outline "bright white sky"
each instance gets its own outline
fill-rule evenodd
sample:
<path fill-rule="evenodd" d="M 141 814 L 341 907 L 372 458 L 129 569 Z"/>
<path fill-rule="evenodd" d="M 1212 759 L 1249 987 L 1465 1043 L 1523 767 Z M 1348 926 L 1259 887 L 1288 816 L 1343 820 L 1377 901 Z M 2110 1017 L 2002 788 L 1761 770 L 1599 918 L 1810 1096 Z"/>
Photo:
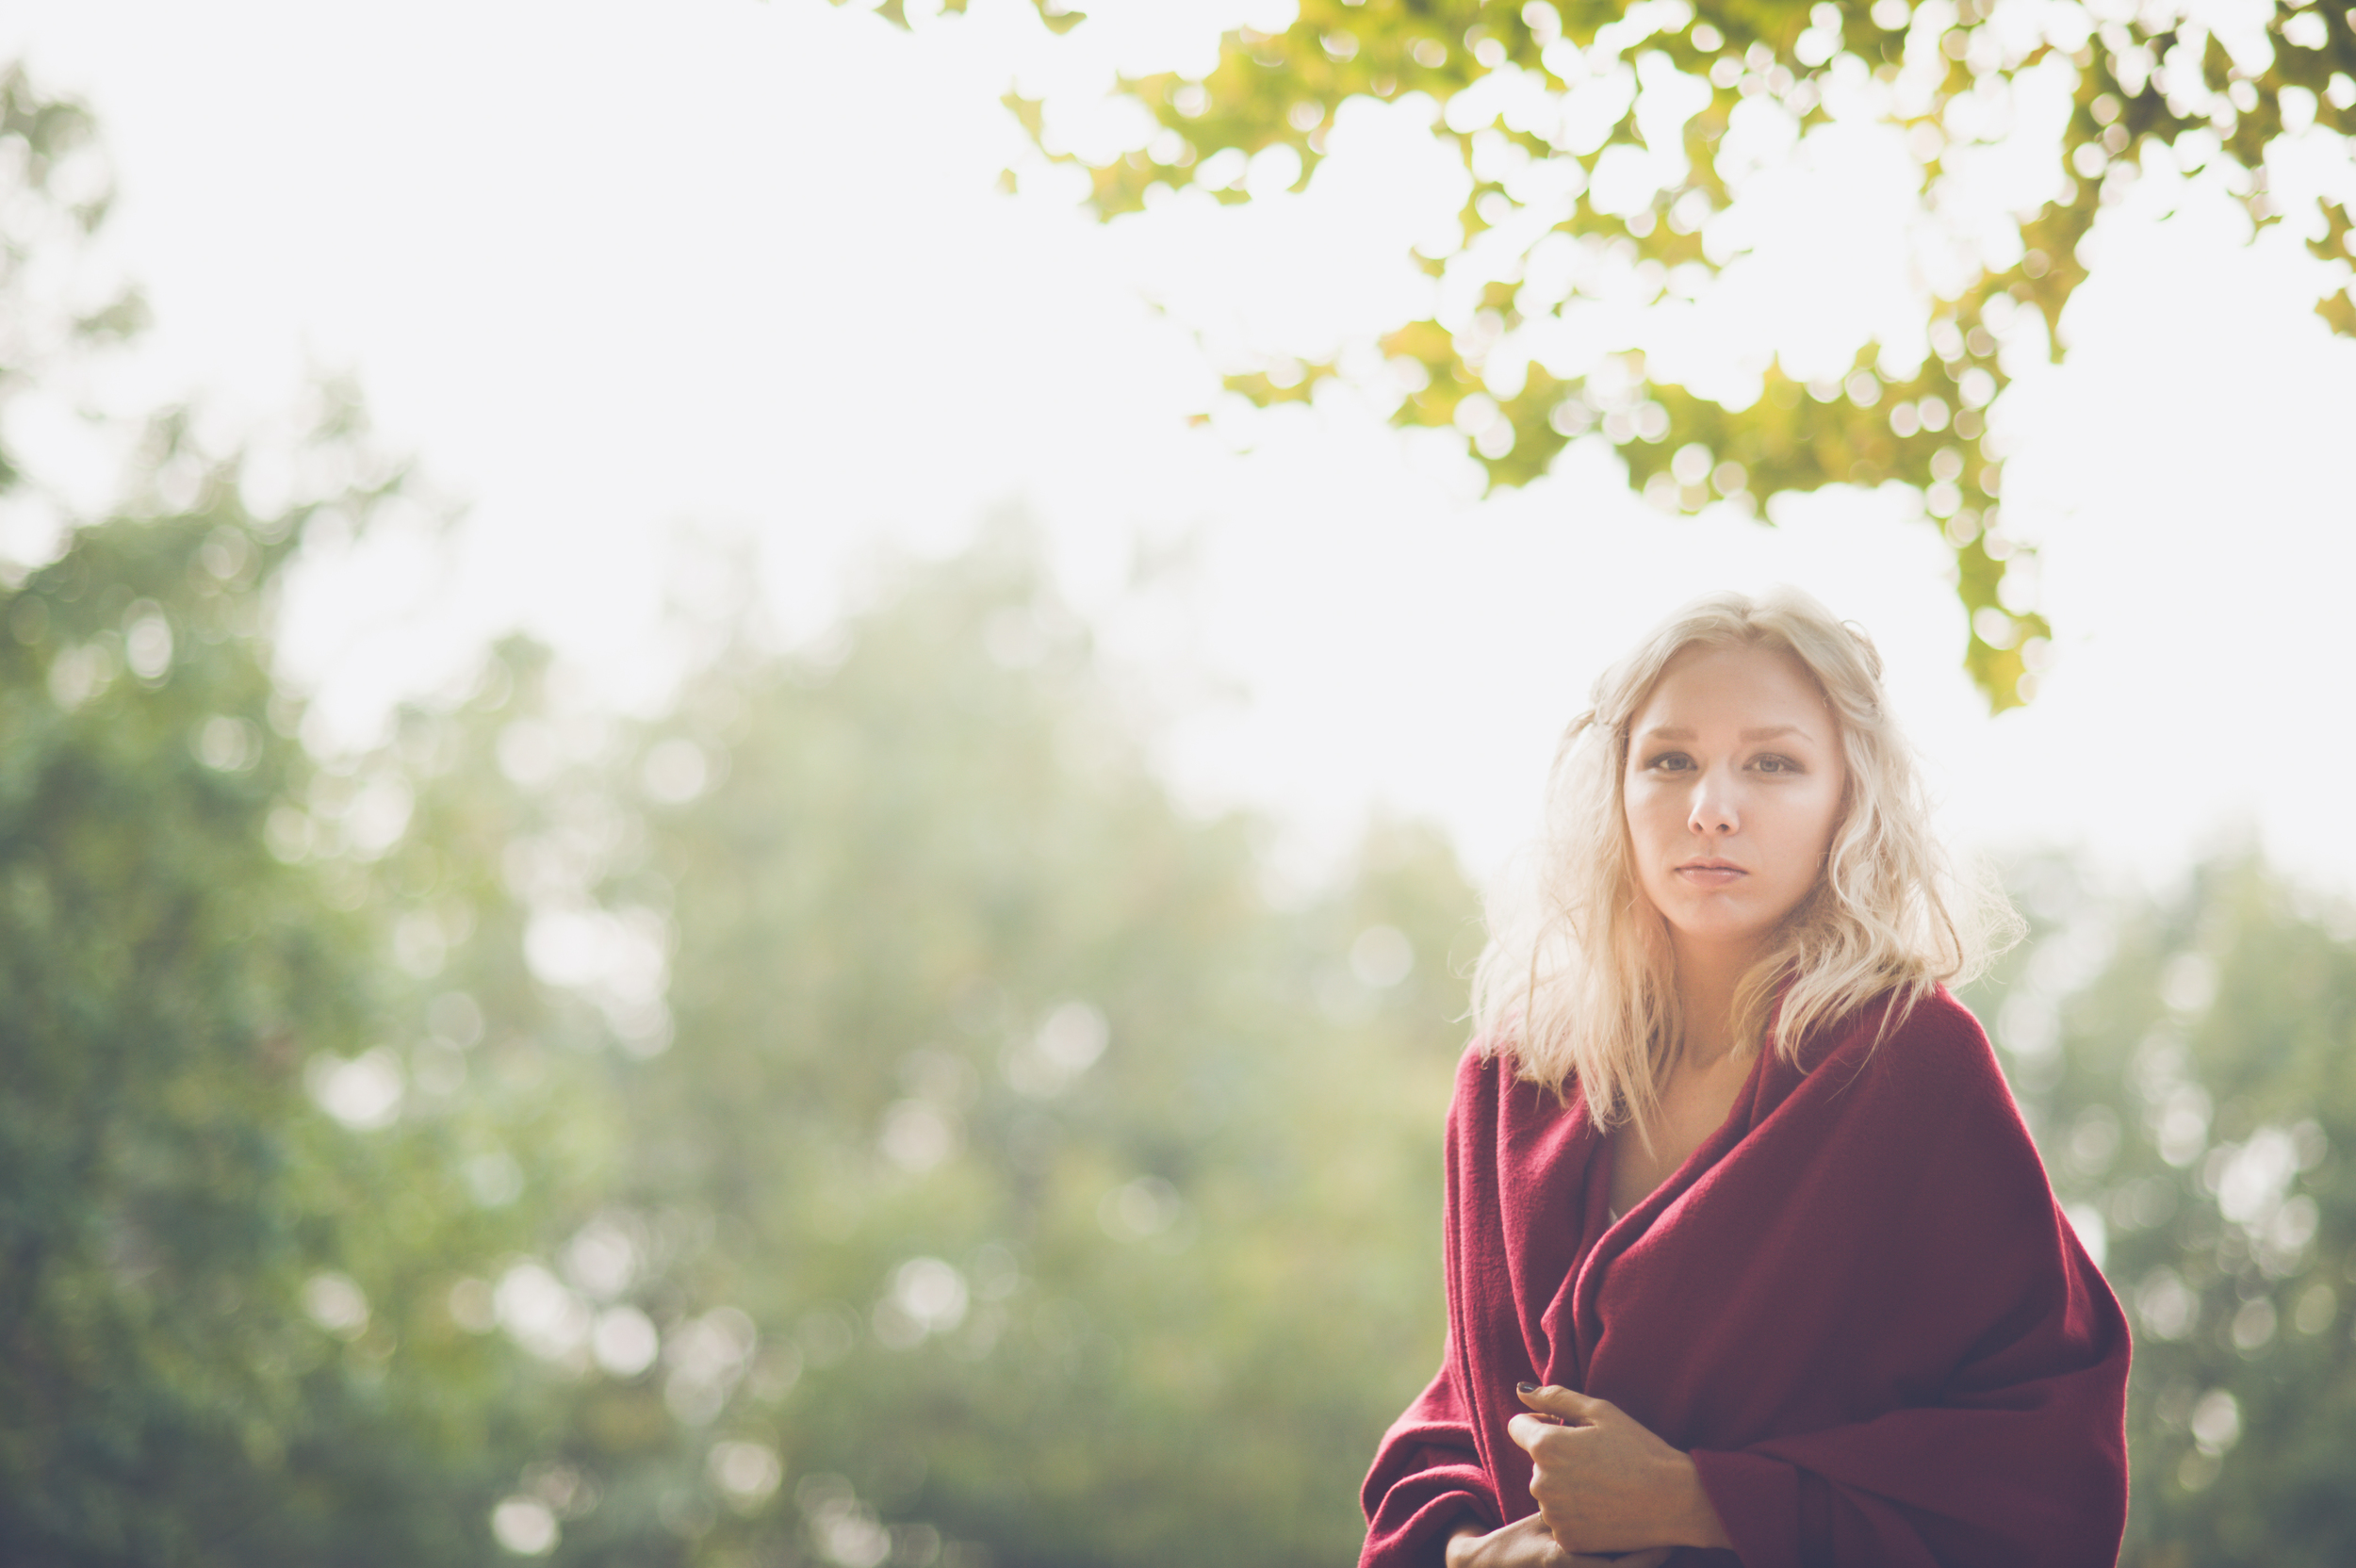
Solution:
<path fill-rule="evenodd" d="M 518 624 L 552 640 L 616 703 L 654 701 L 676 653 L 657 634 L 683 537 L 753 541 L 762 587 L 785 627 L 817 629 L 883 547 L 953 548 L 990 506 L 1019 498 L 1042 519 L 1066 592 L 1160 703 L 1169 769 L 1189 799 L 1273 808 L 1314 859 L 1379 808 L 1439 818 L 1483 871 L 1524 831 L 1554 736 L 1600 666 L 1680 600 L 1709 588 L 1798 582 L 1875 634 L 1959 834 L 1983 843 L 2080 842 L 2154 880 L 2249 824 L 2308 881 L 2356 890 L 2356 837 L 2340 825 L 2356 755 L 2347 683 L 2356 351 L 2311 316 L 2313 267 L 2288 242 L 2247 250 L 2221 203 L 2194 191 L 2165 223 L 2160 179 L 2107 217 L 2097 271 L 2063 323 L 2072 357 L 2010 393 L 2009 525 L 2042 541 L 2042 603 L 2058 629 L 2058 658 L 2034 708 L 1991 722 L 1956 666 L 1964 631 L 1933 532 L 1878 496 L 1799 497 L 1774 531 L 1732 516 L 1658 517 L 1592 452 L 1527 491 L 1474 499 L 1463 458 L 1390 431 L 1357 402 L 1190 429 L 1217 387 L 1186 322 L 1225 342 L 1311 349 L 1418 298 L 1404 249 L 1458 199 L 1380 116 L 1305 199 L 1097 227 L 1052 179 L 1000 196 L 998 171 L 1037 161 L 996 101 L 1018 68 L 1035 87 L 1087 81 L 1105 66 L 1201 58 L 1218 27 L 1175 0 L 1104 7 L 1118 44 L 1058 53 L 1005 4 L 907 36 L 812 0 L 29 0 L 0 16 L 0 47 L 95 105 L 121 180 L 112 243 L 159 318 L 136 374 L 140 397 L 203 393 L 223 430 L 280 417 L 314 366 L 354 372 L 381 425 L 466 513 L 447 548 L 401 533 L 310 571 L 288 606 L 288 660 L 351 737 L 395 695 L 445 683 L 486 638 Z M 1840 184 L 1883 154 L 1856 139 L 1824 155 L 1858 243 L 1761 266 L 1748 334 L 1903 286 L 1871 275 L 1891 224 Z M 1139 545 L 1180 564 L 1140 590 L 1130 571 Z"/>

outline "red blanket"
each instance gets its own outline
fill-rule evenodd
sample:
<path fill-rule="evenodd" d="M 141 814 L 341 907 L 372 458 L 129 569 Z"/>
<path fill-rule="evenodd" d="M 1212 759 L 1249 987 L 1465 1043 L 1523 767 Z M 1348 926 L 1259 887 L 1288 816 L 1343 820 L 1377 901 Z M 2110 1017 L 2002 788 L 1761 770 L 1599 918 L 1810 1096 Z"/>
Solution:
<path fill-rule="evenodd" d="M 1679 1551 L 1671 1563 L 1896 1568 L 2086 1568 L 2116 1562 L 2127 1500 L 2123 1413 L 2130 1337 L 2116 1299 L 2053 1200 L 2042 1166 L 1976 1020 L 1942 989 L 1874 1047 L 1878 1010 L 1811 1041 L 1797 1068 L 1763 1052 L 1726 1123 L 1660 1188 L 1615 1223 L 1609 1218 L 1607 1144 L 1580 1109 L 1513 1076 L 1510 1062 L 1465 1054 L 1449 1113 L 1446 1254 L 1450 1338 L 1442 1372 L 1386 1434 L 1363 1491 L 1370 1529 L 1361 1564 L 1434 1568 L 1448 1531 L 1467 1510 L 1492 1527 L 1531 1512 L 1529 1457 L 1506 1436 L 1520 1380 L 1554 1383 L 1609 1400 L 1693 1458 L 1736 1552 Z"/>

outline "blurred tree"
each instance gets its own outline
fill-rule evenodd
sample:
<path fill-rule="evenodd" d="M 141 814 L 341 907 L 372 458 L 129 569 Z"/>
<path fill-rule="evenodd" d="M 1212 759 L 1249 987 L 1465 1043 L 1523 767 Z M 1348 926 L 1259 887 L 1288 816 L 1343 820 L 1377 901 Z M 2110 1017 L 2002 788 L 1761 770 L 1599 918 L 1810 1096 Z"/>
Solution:
<path fill-rule="evenodd" d="M 327 863 L 296 867 L 310 820 L 294 802 L 318 786 L 269 673 L 259 602 L 301 534 L 298 516 L 254 521 L 237 501 L 234 470 L 200 469 L 183 505 L 78 529 L 61 555 L 6 595 L 0 702 L 8 739 L 0 795 L 5 1078 L 0 1090 L 0 1557 L 11 1561 L 292 1561 L 346 1536 L 374 1543 L 344 1561 L 459 1557 L 471 1533 L 417 1502 L 447 1490 L 482 1437 L 466 1389 L 497 1375 L 472 1346 L 440 1346 L 406 1274 L 497 1244 L 462 1195 L 442 1126 L 397 1118 L 406 1083 L 393 1034 L 405 988 L 377 956 L 372 857 L 405 799 L 381 785 Z M 188 450 L 169 420 L 150 445 L 150 470 L 170 477 Z"/>
<path fill-rule="evenodd" d="M 62 531 L 50 559 L 0 587 L 0 1560 L 36 1564 L 485 1561 L 512 1552 L 581 1563 L 731 1562 L 745 1548 L 839 1561 L 1153 1561 L 1185 1552 L 1263 1563 L 1352 1550 L 1355 1482 L 1375 1437 L 1437 1356 L 1436 1225 L 1436 1137 L 1460 1005 L 1446 954 L 1471 905 L 1444 845 L 1409 828 L 1383 828 L 1345 889 L 1298 907 L 1269 901 L 1253 825 L 1186 818 L 1162 794 L 1078 633 L 1011 539 L 908 578 L 826 661 L 726 654 L 644 735 L 558 692 L 544 652 L 504 644 L 471 691 L 403 710 L 380 747 L 316 758 L 299 740 L 304 708 L 272 677 L 271 605 L 296 560 L 416 516 L 349 401 L 330 395 L 290 451 L 208 452 L 181 410 L 149 423 L 110 514 L 84 523 L 30 466 L 10 464 L 8 499 L 41 498 Z M 0 393 L 70 400 L 107 324 L 39 289 L 49 252 L 87 229 L 39 184 L 84 120 L 9 77 L 12 251 L 24 357 Z"/>
<path fill-rule="evenodd" d="M 650 734 L 636 788 L 651 850 L 604 890 L 607 905 L 664 914 L 675 1044 L 641 1070 L 631 1092 L 633 1164 L 613 1221 L 647 1252 L 672 1257 L 634 1287 L 667 1333 L 663 1402 L 710 1446 L 706 1489 L 672 1511 L 707 1533 L 698 1561 L 807 1547 L 833 1562 L 1002 1560 L 1008 1563 L 1288 1562 L 1348 1558 L 1361 1535 L 1354 1489 L 1376 1437 L 1439 1355 L 1437 1135 L 1464 998 L 1447 960 L 1472 902 L 1445 847 L 1408 828 L 1379 832 L 1346 891 L 1299 909 L 1270 904 L 1252 825 L 1182 815 L 1153 780 L 1076 628 L 1041 586 L 1027 549 L 1001 534 L 963 560 L 914 572 L 826 658 L 723 660 Z"/>
<path fill-rule="evenodd" d="M 456 1521 L 450 1557 L 460 1541 L 488 1544 L 487 1521 L 506 1551 L 581 1563 L 682 1561 L 687 1549 L 672 1501 L 681 1469 L 697 1463 L 655 1397 L 663 1332 L 630 1290 L 647 1258 L 611 1211 L 630 1146 L 635 1057 L 663 1042 L 662 957 L 593 897 L 597 883 L 646 854 L 646 836 L 614 800 L 614 776 L 630 764 L 618 722 L 558 694 L 548 652 L 519 637 L 492 649 L 468 691 L 402 710 L 381 748 L 328 763 L 308 793 L 308 825 L 293 835 L 319 852 L 363 834 L 386 793 L 409 806 L 401 831 L 374 848 L 364 896 L 384 939 L 377 962 L 402 1001 L 395 1062 L 409 1088 L 400 1128 L 431 1147 L 435 1168 L 412 1179 L 417 1205 L 378 1272 L 414 1322 L 417 1349 L 400 1386 L 428 1431 L 354 1426 L 339 1434 L 357 1478 L 399 1465 L 417 1470 L 416 1493 L 374 1479 L 378 1494 Z M 484 1372 L 461 1391 L 440 1387 L 444 1367 L 470 1358 Z M 426 1470 L 414 1455 L 456 1446 L 467 1463 Z M 403 1544 L 387 1560 L 415 1560 Z"/>
<path fill-rule="evenodd" d="M 2223 859 L 2200 869 L 2184 894 L 2157 905 L 2089 891 L 2071 864 L 2055 858 L 2017 868 L 2037 939 L 1987 998 L 2003 997 L 1995 1025 L 2059 1191 L 2128 1307 L 2137 1338 L 2129 1413 L 2134 1489 L 2125 1564 L 2140 1568 L 2260 1560 L 2318 1567 L 2356 1560 L 2356 1507 L 2344 1458 L 2356 1439 L 2356 1351 L 2348 1306 L 2356 1283 L 2356 922 L 2347 907 L 2299 893 L 2252 859 Z"/>
<path fill-rule="evenodd" d="M 109 278 L 91 243 L 112 203 L 112 178 L 88 110 L 78 103 L 40 91 L 18 64 L 0 65 L 0 185 L 9 197 L 0 215 L 0 318 L 9 329 L 0 343 L 0 410 L 7 410 L 34 389 L 65 391 L 94 352 L 139 332 L 147 316 L 138 290 Z M 0 491 L 25 504 L 26 477 L 11 448 L 15 432 L 0 437 Z"/>
<path fill-rule="evenodd" d="M 205 450 L 185 411 L 168 410 L 133 434 L 123 494 L 111 515 L 85 523 L 25 452 L 0 455 L 0 501 L 61 528 L 45 564 L 0 571 L 0 1560 L 11 1563 L 464 1562 L 494 1557 L 490 1519 L 561 1409 L 530 1359 L 456 1321 L 487 1328 L 497 1304 L 450 1291 L 460 1272 L 520 1250 L 562 1206 L 567 1136 L 592 1124 L 560 1085 L 464 1096 L 461 1052 L 483 1028 L 546 1029 L 533 998 L 427 986 L 453 921 L 516 937 L 496 865 L 434 870 L 466 842 L 440 821 L 466 808 L 464 777 L 442 777 L 410 734 L 382 754 L 320 768 L 293 738 L 303 709 L 272 677 L 269 609 L 288 564 L 324 534 L 368 528 L 402 482 L 346 400 L 330 390 L 303 439 L 270 462 Z M 0 400 L 74 404 L 104 347 L 138 323 L 128 295 L 89 300 L 86 242 L 106 205 L 106 174 L 82 111 L 0 73 L 0 310 L 9 321 Z M 533 1148 L 530 1184 L 506 1148 Z M 431 821 L 440 847 L 410 831 Z"/>
<path fill-rule="evenodd" d="M 1915 484 L 1955 554 L 1957 590 L 1972 621 L 1965 663 L 1997 710 L 2017 703 L 2048 625 L 2004 575 L 2017 547 L 1997 522 L 2003 449 L 1983 414 L 2022 355 L 2059 354 L 2051 330 L 2086 270 L 2079 249 L 2100 211 L 2154 157 L 2218 178 L 2260 228 L 2285 220 L 2338 270 L 2316 307 L 2336 332 L 2356 332 L 2346 266 L 2352 183 L 2336 179 L 2356 117 L 2356 24 L 2342 7 L 2286 0 L 2227 14 L 2183 4 L 2007 0 L 1636 0 L 1636 4 L 1491 0 L 1282 0 L 1224 37 L 1215 70 L 1198 82 L 1165 74 L 1121 80 L 1118 91 L 1144 108 L 1131 149 L 1091 165 L 1093 210 L 1107 220 L 1192 185 L 1229 204 L 1307 182 L 1346 104 L 1418 101 L 1469 172 L 1461 246 L 1423 257 L 1439 283 L 1436 313 L 1318 365 L 1280 360 L 1228 381 L 1261 404 L 1308 398 L 1321 380 L 1345 372 L 1397 405 L 1398 423 L 1461 430 L 1496 484 L 1535 478 L 1568 439 L 1598 427 L 1618 448 L 1632 484 L 1668 511 L 1839 482 Z M 1922 266 L 1922 331 L 1859 346 L 1852 366 L 1802 382 L 1773 365 L 1759 379 L 1689 387 L 1639 350 L 1643 332 L 1597 304 L 1669 295 L 1703 300 L 1754 243 L 1739 211 L 1810 129 L 1862 114 L 1903 125 L 1919 170 L 1920 236 L 1940 236 Z M 2053 173 L 2021 214 L 1981 209 L 1971 188 L 1989 143 L 2028 142 Z M 1007 99 L 1053 158 L 1082 161 L 1052 137 L 1040 102 Z M 1079 8 L 1036 0 L 1058 31 L 1079 21 Z"/>

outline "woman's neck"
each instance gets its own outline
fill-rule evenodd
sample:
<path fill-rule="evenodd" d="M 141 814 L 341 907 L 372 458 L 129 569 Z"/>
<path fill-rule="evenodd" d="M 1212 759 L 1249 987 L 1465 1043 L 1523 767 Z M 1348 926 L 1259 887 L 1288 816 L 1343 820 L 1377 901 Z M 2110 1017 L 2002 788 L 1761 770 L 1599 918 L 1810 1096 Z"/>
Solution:
<path fill-rule="evenodd" d="M 1676 944 L 1677 982 L 1683 1022 L 1682 1066 L 1705 1070 L 1726 1057 L 1734 1049 L 1734 1002 L 1741 982 L 1759 956 L 1756 943 L 1732 948 L 1680 941 Z"/>

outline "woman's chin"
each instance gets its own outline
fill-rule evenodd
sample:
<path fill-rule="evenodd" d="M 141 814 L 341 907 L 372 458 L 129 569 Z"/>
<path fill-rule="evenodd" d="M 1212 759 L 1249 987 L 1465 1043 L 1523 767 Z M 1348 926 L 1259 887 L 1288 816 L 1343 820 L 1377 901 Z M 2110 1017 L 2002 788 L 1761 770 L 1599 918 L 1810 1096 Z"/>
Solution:
<path fill-rule="evenodd" d="M 1667 920 L 1678 942 L 1716 950 L 1756 947 L 1765 941 L 1773 933 L 1776 922 L 1759 918 L 1755 911 L 1731 908 L 1714 901 L 1699 908 L 1672 912 Z"/>

